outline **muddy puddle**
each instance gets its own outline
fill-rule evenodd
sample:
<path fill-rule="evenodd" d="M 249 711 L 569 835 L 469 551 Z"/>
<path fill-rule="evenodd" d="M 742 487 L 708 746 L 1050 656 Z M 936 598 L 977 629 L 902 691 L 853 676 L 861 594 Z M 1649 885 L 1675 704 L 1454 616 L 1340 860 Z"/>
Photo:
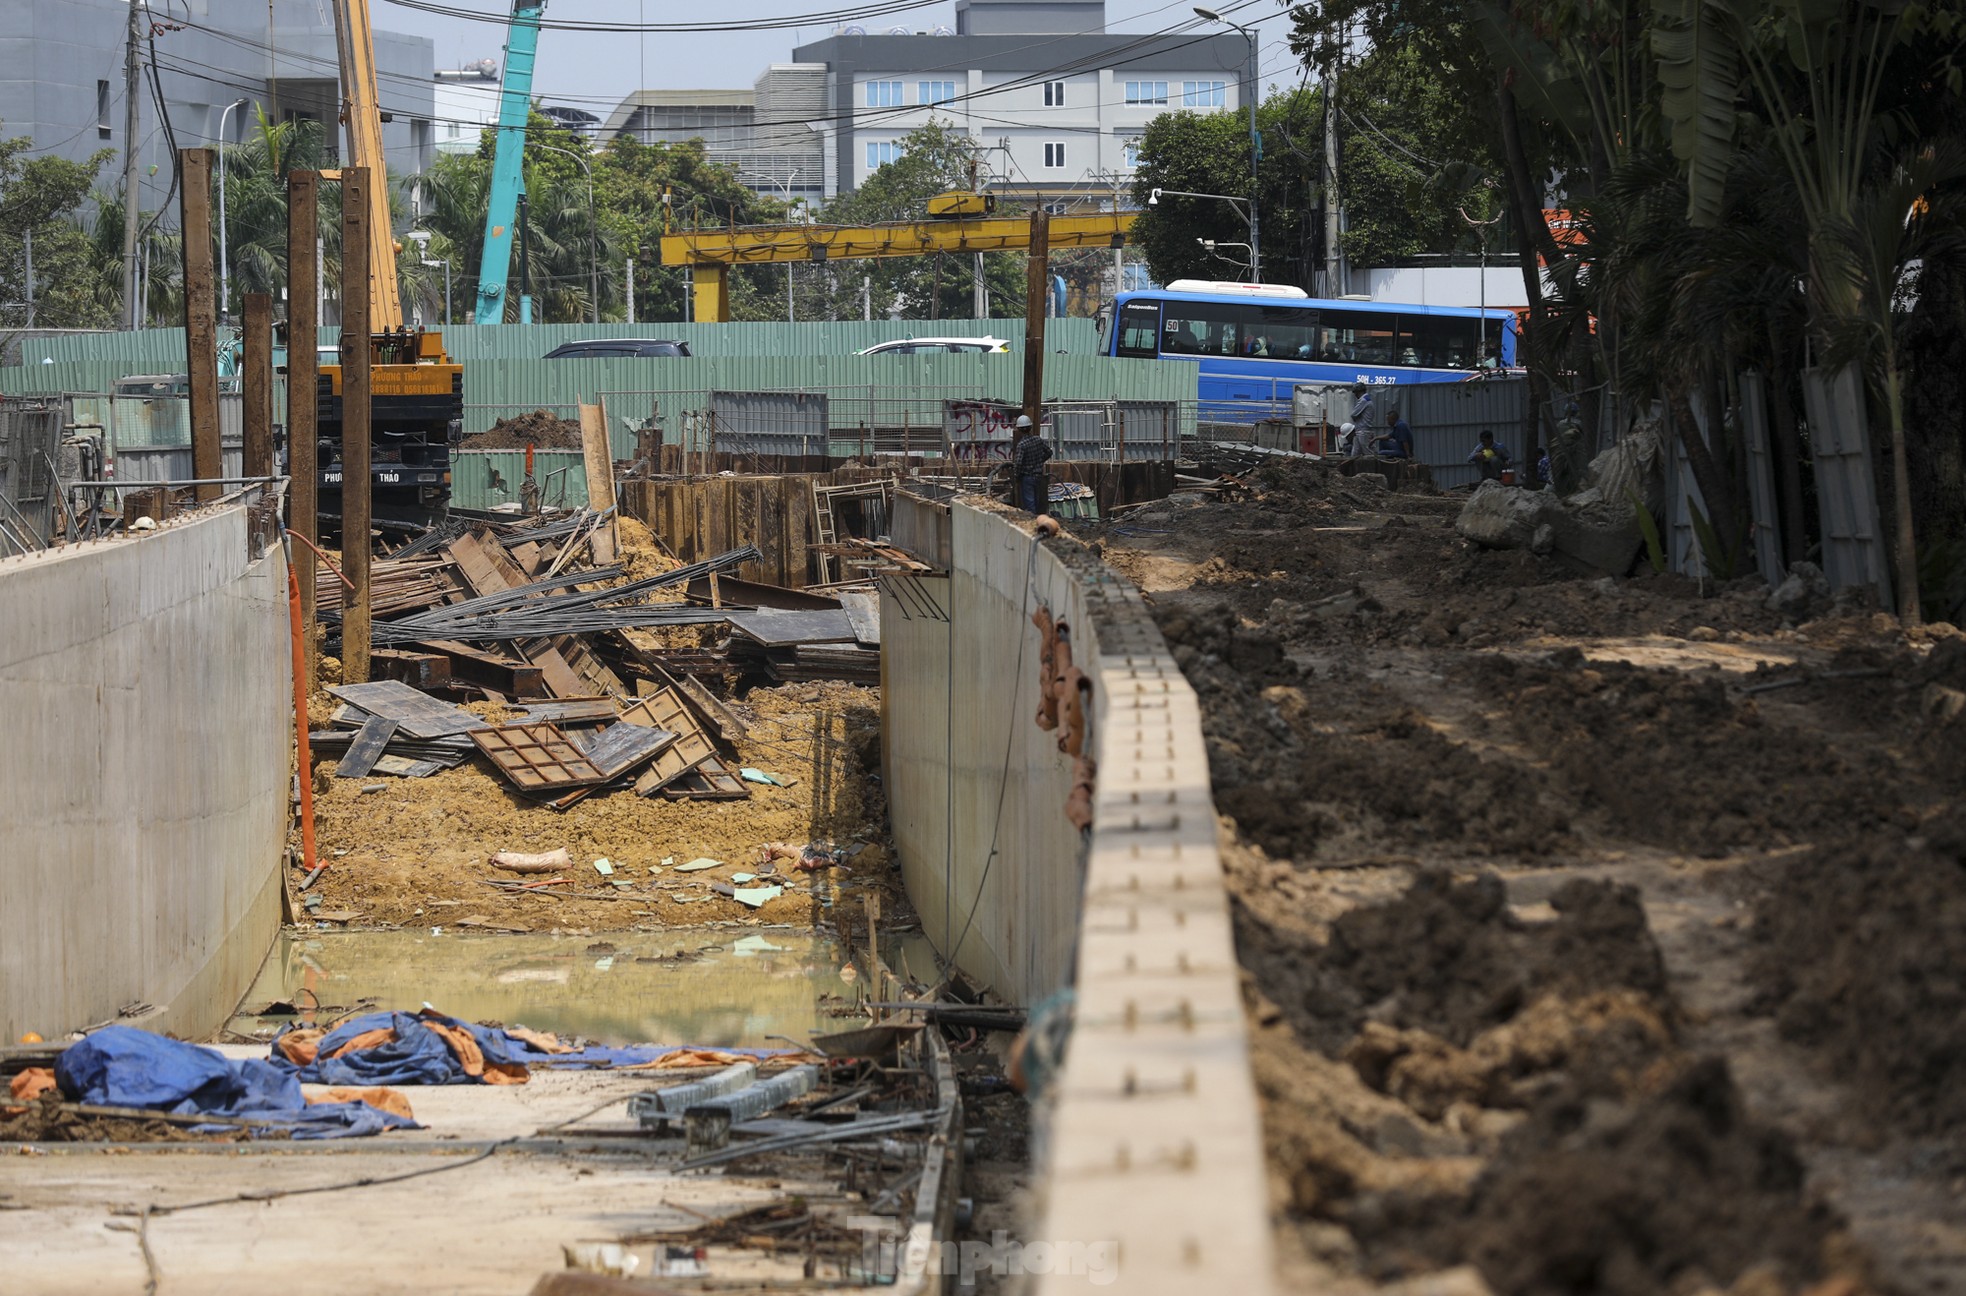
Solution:
<path fill-rule="evenodd" d="M 610 1044 L 654 1043 L 717 1046 L 766 1046 L 779 1036 L 803 1043 L 813 1034 L 840 1028 L 826 1005 L 853 999 L 866 982 L 841 977 L 848 960 L 836 940 L 791 929 L 673 929 L 657 935 L 563 936 L 527 934 L 462 935 L 425 929 L 326 934 L 283 932 L 228 1029 L 238 1035 L 268 1039 L 296 1016 L 267 1012 L 268 1006 L 293 1005 L 300 1020 L 326 1022 L 352 1011 L 415 1010 L 426 1003 L 461 1019 L 515 1025 Z"/>

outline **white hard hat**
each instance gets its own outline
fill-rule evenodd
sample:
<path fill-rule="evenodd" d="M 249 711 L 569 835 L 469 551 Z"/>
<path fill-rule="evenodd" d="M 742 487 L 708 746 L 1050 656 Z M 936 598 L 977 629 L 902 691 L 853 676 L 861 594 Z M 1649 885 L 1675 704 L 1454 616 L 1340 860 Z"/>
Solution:
<path fill-rule="evenodd" d="M 1030 428 L 1033 422 L 1029 416 L 1020 414 L 1017 418 L 1014 426 L 1017 428 Z"/>

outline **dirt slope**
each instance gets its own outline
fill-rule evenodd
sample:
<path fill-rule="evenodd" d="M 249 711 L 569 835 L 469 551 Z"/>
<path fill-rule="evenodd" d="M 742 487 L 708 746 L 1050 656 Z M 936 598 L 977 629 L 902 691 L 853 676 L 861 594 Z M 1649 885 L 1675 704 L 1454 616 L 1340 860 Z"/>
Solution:
<path fill-rule="evenodd" d="M 1966 1291 L 1966 820 L 1956 808 L 1966 785 L 1966 641 L 1948 628 L 1914 634 L 1854 603 L 1797 626 L 1766 607 L 1766 590 L 1664 577 L 1587 579 L 1529 555 L 1476 550 L 1452 532 L 1458 498 L 1409 494 L 1312 466 L 1263 470 L 1249 499 L 1171 499 L 1100 532 L 1103 557 L 1146 589 L 1161 627 L 1201 697 L 1267 1126 L 1279 1243 L 1290 1285 L 1362 1291 L 1425 1277 L 1429 1291 L 1566 1292 Z"/>

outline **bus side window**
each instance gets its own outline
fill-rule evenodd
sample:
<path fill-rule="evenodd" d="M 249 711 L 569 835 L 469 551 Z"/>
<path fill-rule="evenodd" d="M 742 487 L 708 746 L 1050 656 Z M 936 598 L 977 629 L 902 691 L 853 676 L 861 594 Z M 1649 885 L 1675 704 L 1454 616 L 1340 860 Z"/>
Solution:
<path fill-rule="evenodd" d="M 1159 353 L 1160 312 L 1157 303 L 1128 303 L 1122 310 L 1119 323 L 1116 354 L 1123 357 L 1155 358 Z"/>

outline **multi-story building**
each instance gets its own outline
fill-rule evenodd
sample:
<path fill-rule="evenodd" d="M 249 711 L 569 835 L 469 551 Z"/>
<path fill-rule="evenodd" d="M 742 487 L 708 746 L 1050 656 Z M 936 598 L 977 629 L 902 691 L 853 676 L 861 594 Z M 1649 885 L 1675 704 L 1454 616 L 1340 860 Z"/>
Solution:
<path fill-rule="evenodd" d="M 435 152 L 443 154 L 470 154 L 478 150 L 484 130 L 496 124 L 500 103 L 500 66 L 495 59 L 486 58 L 465 64 L 461 69 L 436 69 L 433 96 L 433 131 Z"/>
<path fill-rule="evenodd" d="M 332 148 L 338 149 L 338 58 L 330 9 L 314 0 L 177 0 L 148 10 L 140 52 L 144 63 L 135 136 L 142 207 L 156 209 L 167 197 L 173 170 L 168 140 L 183 148 L 241 140 L 259 110 L 275 120 L 309 118 L 327 126 Z M 106 147 L 121 155 L 126 150 L 125 62 L 130 0 L 5 0 L 6 18 L 0 25 L 0 135 L 32 137 L 38 150 L 79 161 Z M 426 168 L 433 156 L 433 46 L 428 39 L 377 31 L 374 39 L 387 161 L 392 175 L 406 176 Z M 119 155 L 104 173 L 104 187 L 113 188 L 123 161 Z"/>
<path fill-rule="evenodd" d="M 903 135 L 931 120 L 947 121 L 977 142 L 996 190 L 1042 200 L 1111 197 L 1136 169 L 1138 141 L 1151 119 L 1170 110 L 1237 111 L 1250 76 L 1248 43 L 1241 34 L 1130 35 L 1105 33 L 1103 0 L 958 0 L 955 32 L 865 34 L 853 28 L 794 50 L 794 59 L 827 68 L 827 112 L 814 123 L 824 142 L 827 192 L 856 188 L 882 164 L 897 157 Z"/>
<path fill-rule="evenodd" d="M 853 26 L 796 49 L 791 63 L 772 66 L 752 91 L 641 91 L 618 107 L 601 130 L 603 139 L 627 132 L 647 141 L 702 137 L 711 156 L 736 167 L 743 182 L 764 194 L 820 198 L 856 188 L 881 165 L 898 157 L 904 135 L 932 120 L 948 123 L 976 142 L 993 190 L 1026 198 L 1111 200 L 1131 181 L 1140 137 L 1153 117 L 1171 110 L 1240 111 L 1251 73 L 1248 42 L 1237 32 L 1139 36 L 1104 32 L 1104 0 L 957 0 L 956 27 L 914 32 L 900 26 L 875 35 Z"/>
<path fill-rule="evenodd" d="M 796 198 L 816 200 L 832 192 L 825 186 L 826 168 L 823 139 L 809 123 L 824 114 L 827 97 L 826 68 L 822 65 L 774 64 L 758 77 L 752 90 L 642 90 L 620 103 L 599 129 L 601 139 L 627 135 L 646 143 L 676 143 L 699 137 L 712 158 L 736 169 L 741 182 L 755 191 L 789 201 Z"/>

